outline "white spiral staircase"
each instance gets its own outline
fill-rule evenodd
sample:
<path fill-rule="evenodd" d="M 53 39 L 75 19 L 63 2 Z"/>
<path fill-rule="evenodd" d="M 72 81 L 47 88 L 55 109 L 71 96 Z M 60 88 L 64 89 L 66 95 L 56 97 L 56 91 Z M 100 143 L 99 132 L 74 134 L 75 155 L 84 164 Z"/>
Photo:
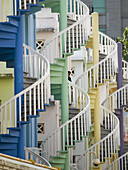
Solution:
<path fill-rule="evenodd" d="M 69 83 L 69 99 L 75 107 L 80 108 L 80 113 L 72 119 L 61 126 L 57 129 L 42 142 L 42 154 L 46 159 L 51 160 L 54 158 L 59 158 L 61 152 L 66 152 L 68 147 L 72 147 L 74 141 L 81 140 L 81 136 L 86 136 L 87 132 L 90 128 L 91 124 L 90 125 L 91 120 L 90 107 L 90 100 L 87 92 L 89 92 L 90 88 L 96 88 L 98 83 L 103 83 L 105 79 L 110 79 L 111 76 L 115 77 L 118 66 L 117 53 L 117 44 L 109 37 L 100 32 L 99 33 L 99 37 L 100 41 L 99 47 L 101 54 L 105 54 L 107 56 L 103 60 L 87 70 L 87 71 L 80 76 L 76 82 L 77 86 L 72 83 Z M 69 1 L 70 11 L 68 15 L 69 18 L 78 20 L 77 22 L 61 32 L 46 43 L 40 52 L 44 54 L 44 55 L 50 62 L 54 62 L 54 59 L 60 57 L 64 57 L 64 54 L 72 55 L 72 51 L 79 49 L 82 44 L 85 45 L 88 40 L 91 33 L 91 26 L 90 21 L 91 16 L 89 16 L 89 10 L 85 4 L 78 0 L 73 0 L 76 5 L 72 5 L 72 1 Z M 93 157 L 92 155 L 88 159 L 88 154 L 91 152 L 98 152 L 98 157 L 101 161 L 105 163 L 105 157 L 110 157 L 111 153 L 115 154 L 120 145 L 119 134 L 119 121 L 117 117 L 107 108 L 103 106 L 100 107 L 101 115 L 101 124 L 104 125 L 104 128 L 112 131 L 104 138 L 87 150 L 83 156 L 82 154 L 80 158 L 77 162 L 76 169 L 90 169 Z M 62 46 L 64 43 L 64 52 Z M 72 133 L 69 136 L 69 131 Z M 70 94 L 72 90 L 72 96 Z M 78 125 L 78 129 L 77 127 L 76 123 Z M 75 133 L 71 132 L 75 131 Z"/>

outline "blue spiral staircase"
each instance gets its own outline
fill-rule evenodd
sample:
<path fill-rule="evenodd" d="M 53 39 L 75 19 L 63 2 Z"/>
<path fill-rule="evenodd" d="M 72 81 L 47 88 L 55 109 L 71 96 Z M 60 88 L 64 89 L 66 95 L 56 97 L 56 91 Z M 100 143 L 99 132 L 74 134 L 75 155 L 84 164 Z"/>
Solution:
<path fill-rule="evenodd" d="M 25 9 L 17 10 L 17 15 L 9 16 L 8 17 L 8 22 L 0 22 L 0 61 L 2 61 L 6 62 L 6 67 L 9 68 L 14 68 L 14 64 L 15 60 L 14 55 L 15 57 L 15 50 L 18 42 L 17 37 L 19 36 L 20 32 L 20 26 L 21 28 L 20 21 L 20 17 L 24 14 L 28 13 L 30 14 L 35 12 L 41 9 L 41 8 L 38 3 L 45 0 L 36 0 L 36 4 L 29 4 L 27 0 L 27 9 Z M 37 114 L 37 115 L 28 116 L 28 117 L 27 121 L 19 122 L 17 122 L 17 126 L 16 128 L 12 127 L 8 128 L 8 133 L 6 134 L 0 134 L 0 153 L 1 153 L 17 157 L 22 158 L 24 158 L 24 125 L 30 123 L 31 123 L 31 118 L 39 117 L 39 114 L 40 112 L 38 109 Z M 44 108 L 45 109 L 40 111 L 47 111 L 46 110 L 46 106 L 50 104 L 45 104 Z"/>

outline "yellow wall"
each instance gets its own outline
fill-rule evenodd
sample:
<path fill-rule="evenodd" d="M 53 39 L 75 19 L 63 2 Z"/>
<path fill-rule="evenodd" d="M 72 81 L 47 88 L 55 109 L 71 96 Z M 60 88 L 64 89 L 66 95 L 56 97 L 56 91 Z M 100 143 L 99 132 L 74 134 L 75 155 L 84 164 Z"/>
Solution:
<path fill-rule="evenodd" d="M 1 104 L 3 104 L 8 100 L 14 96 L 14 79 L 13 74 L 14 76 L 14 69 L 10 68 L 6 68 L 6 63 L 4 62 L 0 62 L 0 96 Z M 14 103 L 12 103 L 12 114 L 11 118 L 12 122 L 12 126 L 14 123 Z M 10 118 L 9 111 L 9 105 L 7 108 L 7 114 L 8 112 L 7 119 L 8 120 L 7 122 L 8 128 L 10 124 L 9 122 Z M 4 114 L 5 116 L 4 111 L 5 111 L 3 108 L 3 126 L 5 123 L 4 121 L 5 117 Z M 4 125 L 3 127 L 4 131 L 5 129 Z M 0 118 L 1 120 L 1 115 Z"/>
<path fill-rule="evenodd" d="M 10 78 L 0 78 L 0 96 L 1 104 L 2 104 L 8 100 L 12 97 L 14 96 L 14 78 L 12 77 Z"/>
<path fill-rule="evenodd" d="M 1 19 L 3 22 L 6 21 L 6 15 L 9 16 L 9 15 L 13 15 L 13 0 L 6 0 L 6 6 L 5 5 L 5 0 L 2 0 L 0 4 L 2 7 L 2 11 L 1 10 L 0 12 L 3 12 L 1 13 L 3 14 L 0 13 L 0 15 L 3 17 Z M 5 10 L 6 12 L 7 10 L 7 14 L 5 14 Z M 6 8 L 6 10 L 4 9 Z M 1 3 L 2 3 L 2 4 L 1 5 Z"/>

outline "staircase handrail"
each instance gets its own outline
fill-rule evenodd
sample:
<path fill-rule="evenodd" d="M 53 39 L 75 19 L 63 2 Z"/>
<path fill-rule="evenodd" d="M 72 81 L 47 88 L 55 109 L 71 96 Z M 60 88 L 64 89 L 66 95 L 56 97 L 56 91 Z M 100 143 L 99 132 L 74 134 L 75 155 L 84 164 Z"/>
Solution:
<path fill-rule="evenodd" d="M 80 166 L 82 170 L 82 168 L 83 164 L 81 162 L 86 162 L 86 169 L 89 170 L 89 166 L 91 166 L 93 158 L 91 155 L 91 160 L 88 159 L 89 153 L 93 152 L 97 153 L 97 149 L 98 149 L 98 153 L 97 158 L 100 159 L 100 155 L 102 160 L 101 160 L 103 163 L 104 158 L 103 154 L 104 155 L 103 151 L 104 152 L 103 148 L 105 148 L 105 157 L 110 157 L 111 152 L 109 151 L 113 150 L 115 153 L 116 149 L 119 149 L 118 146 L 120 142 L 119 137 L 118 139 L 119 131 L 119 121 L 115 114 L 106 108 L 102 106 L 99 106 L 101 107 L 99 108 L 104 110 L 104 112 L 102 112 L 101 113 L 103 118 L 103 113 L 105 112 L 108 113 L 109 113 L 107 117 L 112 116 L 111 123 L 111 125 L 114 123 L 115 126 L 113 126 L 106 125 L 105 129 L 109 129 L 111 130 L 111 133 L 110 133 L 105 137 L 95 144 L 85 151 L 85 153 L 79 158 L 77 162 L 77 166 Z M 101 119 L 101 125 L 106 124 L 107 124 L 107 122 L 103 123 L 103 119 Z M 110 147 L 109 141 L 113 142 L 111 141 L 115 140 L 113 141 L 115 142 L 111 143 L 111 145 Z M 106 145 L 106 141 L 108 141 L 108 148 L 105 147 L 107 147 Z M 112 143 L 114 147 L 114 151 L 111 147 L 112 147 Z M 101 148 L 101 155 L 100 154 L 100 146 Z M 106 121 L 106 116 L 105 119 Z M 110 123 L 109 121 L 108 125 L 109 123 Z M 107 127 L 109 126 L 109 128 Z M 84 161 L 83 160 L 84 158 Z"/>
<path fill-rule="evenodd" d="M 85 41 L 89 39 L 88 38 L 90 34 L 91 31 L 90 26 L 90 21 L 89 10 L 87 6 L 83 3 L 81 3 L 83 6 L 86 12 L 85 15 L 82 15 L 82 18 L 72 25 L 60 32 L 45 43 L 43 47 L 39 50 L 39 52 L 44 54 L 49 60 L 49 61 L 54 63 L 54 58 L 63 57 L 63 53 L 66 53 L 68 50 L 68 53 L 71 53 L 71 48 L 78 48 L 78 29 L 79 31 L 78 26 L 82 28 L 79 33 L 81 38 L 81 44 L 85 44 Z M 75 27 L 77 29 L 77 33 L 76 35 L 77 37 L 76 44 L 75 44 L 73 39 L 73 47 L 70 47 L 72 46 L 68 44 L 67 46 L 66 42 L 67 44 L 67 38 L 68 38 L 70 42 L 70 39 L 74 37 L 73 35 L 71 38 L 70 31 L 71 33 L 71 30 L 74 35 L 74 31 Z M 64 49 L 62 49 L 62 44 L 64 44 Z M 76 2 L 80 2 L 79 0 L 75 0 Z M 89 24 L 84 24 L 87 22 Z M 49 55 L 48 57 L 48 54 L 51 54 L 51 56 Z M 86 27 L 86 31 L 85 29 Z M 51 57 L 52 55 L 52 59 Z"/>
<path fill-rule="evenodd" d="M 82 117 L 84 116 L 84 124 L 80 129 L 78 137 L 76 132 L 76 135 L 75 140 L 79 139 L 80 141 L 80 137 L 81 133 L 83 133 L 83 135 L 86 135 L 86 133 L 89 129 L 90 130 L 91 123 L 90 106 L 90 99 L 88 95 L 84 90 L 80 88 L 76 85 L 71 82 L 69 82 L 69 88 L 73 89 L 73 94 L 75 89 L 78 93 L 79 90 L 80 94 L 82 94 L 83 94 L 86 99 L 86 101 L 87 103 L 83 109 L 81 105 L 80 111 L 81 110 L 78 114 L 68 121 L 64 123 L 64 124 L 57 128 L 57 129 L 44 139 L 41 145 L 43 152 L 43 157 L 45 157 L 48 161 L 50 156 L 51 155 L 55 155 L 56 157 L 57 151 L 61 150 L 65 151 L 65 140 L 67 140 L 67 145 L 69 145 L 69 135 L 68 133 L 69 129 L 68 129 L 70 125 L 70 129 L 72 129 L 72 125 L 73 121 L 75 125 L 76 126 L 76 121 L 78 118 L 78 122 L 79 122 Z M 63 137 L 62 146 L 61 143 L 61 137 L 60 133 L 61 133 Z M 71 135 L 71 144 L 73 144 L 73 135 Z M 82 129 L 84 132 L 80 132 L 81 130 L 81 128 L 84 128 L 84 130 Z M 49 141 L 50 139 L 52 142 L 51 144 Z M 78 127 L 79 126 L 81 125 L 78 123 Z M 76 127 L 75 128 L 75 131 L 77 131 Z M 47 153 L 45 152 L 48 151 Z M 74 106 L 74 103 L 73 104 Z M 88 120 L 85 120 L 86 119 Z M 72 133 L 72 130 L 71 131 Z"/>
<path fill-rule="evenodd" d="M 29 148 L 31 147 L 27 148 L 29 147 L 24 147 L 25 153 L 25 160 L 28 160 L 29 159 L 29 155 L 32 160 L 35 160 L 36 163 L 43 164 L 48 166 L 51 167 L 51 165 L 46 159 L 39 155 L 39 153 L 36 153 L 37 149 L 37 148 L 31 148 L 33 147 Z M 38 149 L 38 151 L 40 151 L 39 148 Z"/>
<path fill-rule="evenodd" d="M 116 108 L 120 109 L 122 105 L 126 105 L 127 103 L 126 97 L 128 94 L 128 84 L 126 84 L 126 85 L 117 90 L 105 99 L 102 104 L 103 105 L 112 111 L 114 111 L 115 107 Z"/>
<path fill-rule="evenodd" d="M 42 108 L 39 102 L 38 103 L 38 107 L 37 109 L 43 109 L 44 105 L 44 102 L 49 102 L 50 94 L 50 66 L 48 60 L 41 54 L 34 50 L 30 47 L 24 44 L 23 43 L 23 47 L 29 51 L 34 53 L 36 57 L 36 55 L 43 61 L 44 61 L 47 66 L 44 73 L 43 73 L 41 78 L 30 86 L 16 95 L 14 96 L 10 99 L 0 106 L 1 117 L 1 121 L 3 118 L 3 110 L 5 113 L 5 124 L 6 134 L 7 132 L 7 125 L 8 127 L 7 120 L 9 116 L 10 122 L 9 120 L 10 125 L 9 125 L 11 128 L 12 124 L 12 104 L 14 104 L 14 115 L 15 113 L 14 120 L 14 127 L 17 127 L 17 113 L 19 116 L 19 121 L 23 121 L 21 119 L 22 106 L 23 102 L 22 98 L 24 97 L 24 121 L 27 121 L 27 116 L 28 116 L 26 112 L 27 108 L 26 107 L 26 94 L 29 93 L 29 99 L 31 102 L 31 93 L 33 89 L 34 93 L 34 113 L 32 114 L 36 115 L 36 87 L 38 88 L 38 102 L 40 98 L 39 94 L 43 95 L 43 87 L 44 87 L 45 93 L 43 102 L 43 96 L 42 97 L 41 100 L 42 104 Z M 29 115 L 32 115 L 31 110 L 32 112 L 32 104 L 33 103 L 29 102 L 29 107 L 30 111 Z M 1 133 L 3 133 L 3 122 L 2 120 L 1 123 Z M 17 109 L 17 102 L 19 105 L 19 113 L 18 112 Z M 7 110 L 9 109 L 9 113 L 10 115 L 7 114 Z M 41 94 L 40 93 L 40 87 L 41 89 Z M 28 56 L 31 57 L 31 54 Z M 45 83 L 44 85 L 42 84 Z M 43 70 L 43 67 L 42 68 Z M 18 99 L 20 100 L 17 100 Z"/>
<path fill-rule="evenodd" d="M 80 20 L 76 22 L 70 26 L 61 31 L 62 32 L 57 33 L 57 35 L 55 35 L 49 40 L 45 43 L 44 42 L 44 46 L 40 49 L 40 51 L 44 49 L 42 48 L 44 48 L 57 37 L 72 29 L 73 28 L 83 21 L 88 14 L 89 13 L 87 13 L 84 18 L 83 18 Z M 89 17 L 91 17 L 90 15 Z"/>
<path fill-rule="evenodd" d="M 126 164 L 127 164 L 127 162 L 128 152 L 127 152 L 121 156 L 114 161 L 105 168 L 105 170 L 106 170 L 110 169 L 110 170 L 112 169 L 111 168 L 115 170 L 122 169 L 124 169 L 124 166 L 126 170 L 126 166 L 128 168 Z"/>
<path fill-rule="evenodd" d="M 87 85 L 87 87 L 85 88 L 88 92 L 89 88 L 90 87 L 95 87 L 96 83 L 96 79 L 98 84 L 99 80 L 98 79 L 99 76 L 97 76 L 98 74 L 98 69 L 103 66 L 105 65 L 105 62 L 109 62 L 107 61 L 111 62 L 112 65 L 112 61 L 110 61 L 108 60 L 111 59 L 114 61 L 115 60 L 115 56 L 113 55 L 116 55 L 117 51 L 117 45 L 115 41 L 111 39 L 107 36 L 104 34 L 100 32 L 99 31 L 99 35 L 102 35 L 110 40 L 111 40 L 111 44 L 113 44 L 115 49 L 109 54 L 107 55 L 109 56 L 105 57 L 106 58 L 102 60 L 93 66 L 91 67 L 86 71 L 79 76 L 75 82 L 76 84 L 80 83 L 78 82 L 83 80 L 82 79 L 86 74 L 89 75 L 90 73 L 93 74 L 90 76 L 90 82 L 86 83 Z M 111 75 L 112 73 L 113 75 L 115 70 L 116 73 L 117 69 L 114 70 L 114 68 L 111 70 Z M 110 71 L 109 70 L 107 73 L 106 80 L 110 75 L 109 76 Z M 94 82 L 92 82 L 92 78 L 91 77 L 93 75 L 93 76 L 97 78 L 94 78 Z M 103 81 L 101 77 L 101 79 L 101 84 Z M 97 72 L 97 75 L 94 73 Z M 117 64 L 116 62 L 116 66 L 117 68 Z M 105 66 L 104 69 L 105 71 Z M 104 65 L 102 65 L 103 63 Z M 101 72 L 100 74 L 102 74 Z M 92 72 L 93 70 L 93 73 Z M 88 82 L 88 79 L 87 80 Z"/>

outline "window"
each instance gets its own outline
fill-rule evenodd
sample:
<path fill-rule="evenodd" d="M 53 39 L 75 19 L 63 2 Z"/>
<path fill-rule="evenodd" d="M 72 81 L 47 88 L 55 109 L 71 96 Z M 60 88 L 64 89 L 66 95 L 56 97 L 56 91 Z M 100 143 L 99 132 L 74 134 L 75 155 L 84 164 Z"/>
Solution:
<path fill-rule="evenodd" d="M 45 41 L 43 40 L 37 40 L 36 43 L 36 48 L 37 50 L 42 48 L 44 44 Z"/>
<path fill-rule="evenodd" d="M 37 134 L 38 133 L 44 134 L 44 123 L 38 123 L 38 127 L 37 132 L 38 130 Z"/>

